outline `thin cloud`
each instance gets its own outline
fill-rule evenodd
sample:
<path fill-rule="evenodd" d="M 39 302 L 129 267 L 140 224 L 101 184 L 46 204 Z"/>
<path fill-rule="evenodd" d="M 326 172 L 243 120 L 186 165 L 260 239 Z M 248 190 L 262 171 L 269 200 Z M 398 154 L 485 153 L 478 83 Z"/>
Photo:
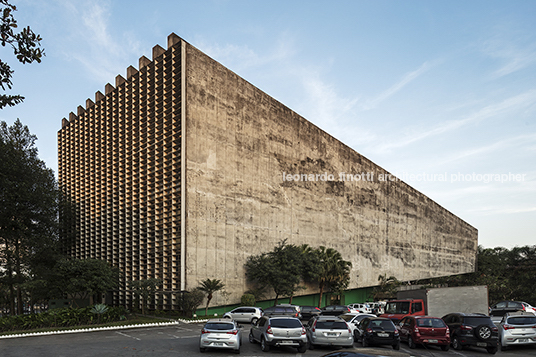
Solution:
<path fill-rule="evenodd" d="M 425 62 L 416 70 L 408 73 L 398 82 L 376 97 L 370 100 L 362 106 L 362 110 L 370 110 L 375 108 L 381 103 L 398 92 L 404 87 L 410 83 L 421 75 L 429 70 L 432 66 L 429 62 Z"/>
<path fill-rule="evenodd" d="M 402 140 L 394 141 L 379 148 L 380 151 L 388 151 L 404 147 L 433 136 L 441 135 L 448 132 L 456 130 L 464 126 L 482 121 L 500 114 L 503 114 L 509 111 L 514 111 L 519 109 L 536 103 L 536 90 L 531 90 L 507 99 L 499 103 L 486 106 L 475 113 L 468 116 L 463 119 L 448 121 L 437 126 L 420 132 L 413 132 L 408 134 Z"/>
<path fill-rule="evenodd" d="M 483 49 L 484 53 L 494 58 L 501 60 L 502 65 L 491 74 L 495 78 L 499 78 L 524 69 L 536 63 L 536 42 L 531 38 L 525 38 L 519 37 L 504 39 L 504 33 L 501 34 L 485 42 Z"/>

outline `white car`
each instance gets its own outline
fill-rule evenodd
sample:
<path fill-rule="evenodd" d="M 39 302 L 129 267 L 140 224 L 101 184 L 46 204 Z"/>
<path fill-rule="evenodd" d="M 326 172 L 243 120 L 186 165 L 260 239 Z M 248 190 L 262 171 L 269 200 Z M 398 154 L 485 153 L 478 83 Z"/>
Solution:
<path fill-rule="evenodd" d="M 202 330 L 199 343 L 200 352 L 204 352 L 208 349 L 230 349 L 239 355 L 241 344 L 241 330 L 235 321 L 227 319 L 212 319 L 207 321 Z"/>
<path fill-rule="evenodd" d="M 367 313 L 371 314 L 372 312 L 370 305 L 363 303 L 355 303 L 353 304 L 349 304 L 348 306 L 351 310 L 353 312 Z"/>
<path fill-rule="evenodd" d="M 222 318 L 229 318 L 234 320 L 238 322 L 249 323 L 253 323 L 257 321 L 261 317 L 263 312 L 261 308 L 257 307 L 242 306 L 234 309 L 224 314 Z"/>
<path fill-rule="evenodd" d="M 502 351 L 512 346 L 527 345 L 536 345 L 536 316 L 531 312 L 518 312 L 514 313 L 508 313 L 504 316 L 499 324 L 499 345 Z"/>

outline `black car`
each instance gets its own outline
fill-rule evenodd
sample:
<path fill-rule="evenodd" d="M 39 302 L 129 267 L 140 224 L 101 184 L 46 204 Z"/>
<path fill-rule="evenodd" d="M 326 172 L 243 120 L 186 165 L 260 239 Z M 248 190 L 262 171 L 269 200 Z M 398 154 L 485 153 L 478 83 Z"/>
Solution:
<path fill-rule="evenodd" d="M 264 309 L 262 315 L 265 316 L 286 316 L 299 318 L 299 314 L 295 308 L 288 306 L 274 306 Z"/>
<path fill-rule="evenodd" d="M 336 316 L 346 313 L 350 313 L 350 309 L 348 306 L 344 305 L 327 305 L 329 306 L 322 307 L 321 310 L 321 315 Z"/>
<path fill-rule="evenodd" d="M 363 347 L 367 347 L 370 345 L 391 345 L 396 350 L 400 350 L 400 336 L 398 331 L 393 322 L 389 318 L 373 317 L 368 317 L 361 320 L 354 331 L 355 338 L 362 343 Z"/>
<path fill-rule="evenodd" d="M 441 318 L 449 328 L 452 347 L 457 350 L 461 350 L 465 346 L 471 346 L 482 347 L 486 349 L 488 353 L 495 354 L 498 349 L 498 329 L 494 324 L 489 316 L 482 314 L 452 313 Z"/>
<path fill-rule="evenodd" d="M 313 317 L 317 316 L 321 314 L 321 309 L 315 306 L 300 306 L 300 311 L 303 319 L 308 320 Z"/>
<path fill-rule="evenodd" d="M 530 304 L 520 301 L 502 301 L 490 307 L 490 316 L 498 316 L 502 317 L 507 313 L 518 312 L 516 311 L 530 312 L 534 311 Z"/>

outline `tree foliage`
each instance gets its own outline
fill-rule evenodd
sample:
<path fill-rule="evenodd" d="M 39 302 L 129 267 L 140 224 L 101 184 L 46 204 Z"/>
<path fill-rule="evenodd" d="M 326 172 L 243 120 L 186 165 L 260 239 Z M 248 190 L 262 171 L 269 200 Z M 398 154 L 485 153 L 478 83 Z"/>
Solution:
<path fill-rule="evenodd" d="M 339 252 L 331 248 L 320 247 L 315 249 L 305 244 L 300 246 L 289 244 L 284 239 L 272 251 L 249 257 L 245 265 L 246 275 L 249 281 L 259 284 L 265 284 L 272 288 L 276 295 L 274 304 L 277 304 L 279 297 L 290 297 L 290 302 L 297 291 L 305 288 L 302 283 L 317 283 L 321 294 L 319 305 L 324 292 L 339 293 L 348 287 L 351 263 L 343 260 Z"/>
<path fill-rule="evenodd" d="M 156 278 L 150 278 L 137 281 L 132 281 L 129 285 L 135 295 L 139 301 L 141 298 L 142 314 L 144 315 L 146 314 L 147 306 L 151 298 L 153 298 L 158 289 L 163 283 L 162 279 Z"/>
<path fill-rule="evenodd" d="M 207 301 L 205 311 L 205 317 L 208 313 L 208 307 L 213 297 L 213 294 L 218 291 L 222 290 L 225 286 L 223 282 L 221 280 L 217 279 L 207 279 L 203 281 L 199 285 L 198 289 L 207 295 Z"/>
<path fill-rule="evenodd" d="M 0 42 L 3 47 L 8 46 L 12 48 L 14 54 L 19 62 L 23 64 L 35 62 L 40 63 L 44 53 L 43 49 L 40 46 L 41 37 L 33 32 L 29 26 L 24 28 L 19 33 L 14 30 L 18 28 L 17 22 L 12 14 L 17 10 L 15 5 L 10 4 L 8 0 L 0 0 L 0 9 L 2 18 L 0 24 Z M 13 84 L 11 80 L 13 71 L 7 63 L 0 59 L 0 85 L 4 91 L 7 89 L 11 89 Z M 17 95 L 0 94 L 0 109 L 9 106 L 13 106 L 22 102 L 24 97 Z"/>
<path fill-rule="evenodd" d="M 69 259 L 65 258 L 58 261 L 51 272 L 49 284 L 50 290 L 54 292 L 57 297 L 71 297 L 74 302 L 74 298 L 85 299 L 97 294 L 102 294 L 117 287 L 119 280 L 119 269 L 110 266 L 105 260 L 91 259 Z"/>
<path fill-rule="evenodd" d="M 320 270 L 317 279 L 320 295 L 318 308 L 321 305 L 323 292 L 329 292 L 340 294 L 347 288 L 350 280 L 350 271 L 352 266 L 351 262 L 343 260 L 341 255 L 336 249 L 320 246 L 316 251 L 319 261 Z"/>
<path fill-rule="evenodd" d="M 58 193 L 57 186 L 53 171 L 46 167 L 45 163 L 39 159 L 37 150 L 35 146 L 36 136 L 31 134 L 27 126 L 26 127 L 18 120 L 10 127 L 4 122 L 0 122 L 0 268 L 0 281 L 7 286 L 9 292 L 10 308 L 12 312 L 22 313 L 22 294 L 21 287 L 35 271 L 40 266 L 46 265 L 57 241 L 57 215 Z M 18 304 L 15 310 L 15 300 Z"/>

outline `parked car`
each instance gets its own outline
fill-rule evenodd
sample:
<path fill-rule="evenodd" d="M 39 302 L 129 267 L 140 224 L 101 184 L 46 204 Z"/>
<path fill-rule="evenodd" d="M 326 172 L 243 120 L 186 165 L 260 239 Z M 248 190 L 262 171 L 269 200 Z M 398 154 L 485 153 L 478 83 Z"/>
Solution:
<path fill-rule="evenodd" d="M 240 353 L 241 341 L 241 331 L 235 320 L 225 319 L 212 319 L 207 321 L 202 329 L 199 344 L 200 352 L 205 352 L 206 350 L 215 348 L 220 349 L 231 349 L 236 353 Z"/>
<path fill-rule="evenodd" d="M 457 350 L 461 350 L 465 346 L 471 346 L 482 347 L 486 349 L 488 353 L 495 354 L 498 349 L 498 329 L 494 324 L 489 316 L 482 314 L 452 313 L 441 317 L 449 328 L 452 347 Z"/>
<path fill-rule="evenodd" d="M 253 307 L 243 306 L 234 309 L 228 312 L 223 315 L 224 318 L 230 318 L 238 322 L 251 323 L 259 319 L 262 315 L 262 309 L 258 307 Z"/>
<path fill-rule="evenodd" d="M 372 310 L 372 314 L 374 314 L 378 316 L 385 313 L 385 310 L 386 302 L 375 302 L 371 304 L 370 303 Z"/>
<path fill-rule="evenodd" d="M 261 350 L 265 352 L 270 350 L 271 346 L 287 346 L 296 347 L 299 353 L 304 353 L 307 348 L 307 340 L 306 329 L 298 318 L 282 316 L 277 317 L 263 316 L 256 323 L 252 324 L 249 336 L 249 341 L 252 343 L 260 343 L 261 347 Z"/>
<path fill-rule="evenodd" d="M 423 345 L 435 345 L 440 347 L 444 351 L 448 351 L 450 344 L 450 334 L 449 329 L 441 318 L 425 316 L 407 316 L 400 321 L 399 326 L 400 339 L 408 343 L 409 348 L 414 349 L 418 344 Z"/>
<path fill-rule="evenodd" d="M 352 330 L 344 319 L 334 316 L 317 316 L 310 319 L 306 327 L 308 343 L 309 348 L 313 350 L 315 346 L 331 346 L 352 347 L 354 342 L 353 334 Z"/>
<path fill-rule="evenodd" d="M 348 313 L 344 314 L 338 316 L 346 321 L 351 329 L 354 336 L 354 342 L 355 340 L 357 343 L 357 338 L 355 334 L 355 329 L 356 331 L 357 326 L 362 319 L 368 317 L 376 317 L 376 316 L 372 314 L 352 313 Z"/>
<path fill-rule="evenodd" d="M 299 318 L 299 314 L 296 310 L 295 308 L 288 306 L 274 306 L 264 309 L 262 315 L 265 316 L 286 316 Z"/>
<path fill-rule="evenodd" d="M 321 315 L 337 316 L 345 313 L 349 313 L 351 312 L 349 307 L 345 305 L 327 305 L 329 306 L 322 307 L 321 310 Z"/>
<path fill-rule="evenodd" d="M 501 317 L 510 312 L 524 311 L 525 312 L 534 312 L 536 315 L 536 309 L 529 304 L 525 302 L 519 301 L 502 301 L 490 307 L 490 316 L 497 316 Z"/>
<path fill-rule="evenodd" d="M 357 311 L 352 311 L 350 312 L 354 312 L 367 313 L 372 314 L 372 309 L 370 305 L 369 304 L 361 303 L 355 303 L 353 304 L 349 304 L 348 306 L 351 310 L 355 310 Z"/>
<path fill-rule="evenodd" d="M 516 312 L 512 313 L 507 313 L 503 318 L 499 324 L 499 345 L 502 351 L 512 346 L 525 345 L 536 345 L 536 316 L 531 312 Z"/>
<path fill-rule="evenodd" d="M 376 317 L 368 317 L 361 320 L 361 322 L 357 325 L 356 334 L 358 342 L 360 341 L 364 347 L 368 347 L 370 345 L 391 345 L 396 350 L 400 350 L 400 337 L 399 332 L 392 321 L 388 318 Z"/>
<path fill-rule="evenodd" d="M 321 314 L 321 309 L 315 306 L 300 306 L 300 308 L 301 314 L 303 319 L 308 320 L 313 317 L 317 316 Z"/>
<path fill-rule="evenodd" d="M 301 307 L 297 305 L 287 304 L 279 304 L 275 306 L 278 307 L 289 307 L 295 309 L 298 314 L 298 317 L 301 318 L 302 318 L 301 311 Z"/>

